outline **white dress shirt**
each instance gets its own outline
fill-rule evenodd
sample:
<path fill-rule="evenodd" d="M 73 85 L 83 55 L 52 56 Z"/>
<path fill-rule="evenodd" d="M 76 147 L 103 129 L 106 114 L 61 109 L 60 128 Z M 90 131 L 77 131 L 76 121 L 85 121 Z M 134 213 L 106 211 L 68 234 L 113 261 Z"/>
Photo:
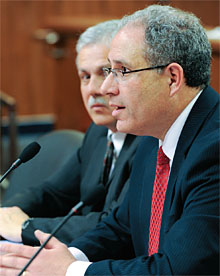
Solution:
<path fill-rule="evenodd" d="M 108 136 L 108 139 L 111 135 L 111 139 L 113 143 L 114 147 L 114 156 L 112 162 L 111 168 L 109 176 L 110 177 L 112 173 L 115 166 L 115 161 L 116 163 L 117 158 L 119 155 L 124 143 L 126 135 L 125 133 L 117 132 L 113 133 L 111 130 L 108 130 L 107 138 Z"/>
<path fill-rule="evenodd" d="M 159 146 L 163 145 L 162 146 L 163 151 L 165 154 L 170 160 L 169 167 L 170 165 L 170 172 L 171 170 L 172 164 L 175 152 L 179 138 L 186 121 L 191 110 L 201 93 L 203 91 L 200 91 L 187 106 L 177 118 L 171 126 L 167 132 L 163 141 L 159 140 Z"/>
<path fill-rule="evenodd" d="M 200 95 L 202 91 L 201 90 L 187 106 L 178 117 L 167 132 L 163 141 L 159 140 L 159 146 L 163 145 L 162 146 L 163 150 L 166 155 L 170 160 L 170 170 L 172 169 L 171 168 L 174 156 L 178 141 L 184 125 L 192 108 Z M 73 247 L 68 249 L 70 250 L 70 251 L 74 256 L 77 260 L 77 261 L 72 263 L 68 268 L 66 275 L 67 276 L 71 276 L 75 275 L 80 276 L 84 276 L 87 269 L 90 264 L 93 264 L 88 259 L 84 253 L 78 249 Z"/>

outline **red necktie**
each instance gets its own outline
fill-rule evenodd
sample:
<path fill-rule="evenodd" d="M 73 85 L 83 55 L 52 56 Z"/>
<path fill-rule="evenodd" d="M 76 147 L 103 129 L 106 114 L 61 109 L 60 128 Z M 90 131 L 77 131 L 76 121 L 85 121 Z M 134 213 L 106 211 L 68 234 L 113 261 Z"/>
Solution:
<path fill-rule="evenodd" d="M 161 220 L 162 216 L 165 197 L 167 186 L 169 175 L 169 159 L 164 153 L 161 146 L 158 151 L 157 156 L 157 160 L 156 173 L 155 177 L 152 197 L 151 210 L 150 226 L 149 237 L 149 248 L 148 250 L 149 256 L 153 254 L 158 252 L 159 243 L 159 239 L 161 224 Z"/>

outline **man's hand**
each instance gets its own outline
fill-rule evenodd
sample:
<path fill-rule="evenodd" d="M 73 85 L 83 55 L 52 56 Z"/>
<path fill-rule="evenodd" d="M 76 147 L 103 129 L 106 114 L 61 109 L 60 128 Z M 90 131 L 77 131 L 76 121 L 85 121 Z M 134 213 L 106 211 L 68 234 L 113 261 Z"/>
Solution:
<path fill-rule="evenodd" d="M 17 242 L 21 242 L 22 240 L 21 236 L 22 228 L 22 224 L 30 217 L 25 213 L 18 207 L 7 207 L 5 208 L 0 208 L 0 236 L 8 240 Z"/>
<path fill-rule="evenodd" d="M 59 241 L 53 236 L 49 241 L 45 247 L 33 261 L 27 269 L 25 273 L 26 276 L 44 275 L 51 276 L 59 275 L 60 276 L 65 275 L 68 268 L 70 264 L 76 260 L 70 252 L 65 244 L 64 244 Z M 35 247 L 18 244 L 13 244 L 5 243 L 0 245 L 0 252 L 7 253 L 7 254 L 0 256 L 0 275 L 11 275 L 9 276 L 17 275 L 39 248 L 40 247 Z M 41 244 L 47 239 L 49 235 L 37 230 L 35 234 Z"/>

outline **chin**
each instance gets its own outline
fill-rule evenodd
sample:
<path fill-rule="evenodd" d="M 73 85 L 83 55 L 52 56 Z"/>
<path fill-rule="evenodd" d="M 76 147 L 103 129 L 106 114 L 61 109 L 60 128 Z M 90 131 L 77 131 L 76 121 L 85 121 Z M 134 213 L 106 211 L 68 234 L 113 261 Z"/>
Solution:
<path fill-rule="evenodd" d="M 135 124 L 136 125 L 129 124 L 127 123 L 126 125 L 125 121 L 122 121 L 118 120 L 116 126 L 116 127 L 119 132 L 131 134 L 135 135 L 139 135 L 141 136 L 145 134 L 140 134 L 137 129 L 137 125 Z"/>
<path fill-rule="evenodd" d="M 107 126 L 111 125 L 115 125 L 115 120 L 111 120 L 106 118 L 107 119 L 103 119 L 103 116 L 100 117 L 102 118 L 93 118 L 93 120 L 96 125 L 104 126 L 108 127 Z"/>
<path fill-rule="evenodd" d="M 128 126 L 130 125 L 128 125 L 123 121 L 118 120 L 116 126 L 116 127 L 119 132 L 127 133 L 131 133 L 131 128 Z"/>

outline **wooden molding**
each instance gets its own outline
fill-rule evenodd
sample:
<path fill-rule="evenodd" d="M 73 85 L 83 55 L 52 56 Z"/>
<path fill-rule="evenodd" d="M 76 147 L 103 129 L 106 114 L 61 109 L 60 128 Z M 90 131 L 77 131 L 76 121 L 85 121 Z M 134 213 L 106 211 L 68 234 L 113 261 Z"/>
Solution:
<path fill-rule="evenodd" d="M 84 31 L 88 27 L 107 20 L 116 19 L 114 18 L 96 16 L 98 17 L 77 17 L 73 16 L 75 17 L 48 17 L 46 21 L 44 23 L 42 27 L 43 28 L 52 29 L 60 33 L 67 34 L 72 34 L 78 32 Z"/>
<path fill-rule="evenodd" d="M 81 32 L 88 28 L 88 27 L 107 20 L 116 19 L 112 17 L 99 17 L 101 16 L 93 17 L 77 17 L 73 16 L 75 17 L 48 17 L 47 19 L 41 27 L 42 29 L 46 29 L 54 31 L 58 33 L 62 36 L 71 36 L 76 35 Z M 210 41 L 212 48 L 213 53 L 218 54 L 220 54 L 220 38 L 218 39 L 210 39 Z M 212 30 L 216 27 L 206 26 L 208 27 L 205 27 L 208 31 Z"/>

